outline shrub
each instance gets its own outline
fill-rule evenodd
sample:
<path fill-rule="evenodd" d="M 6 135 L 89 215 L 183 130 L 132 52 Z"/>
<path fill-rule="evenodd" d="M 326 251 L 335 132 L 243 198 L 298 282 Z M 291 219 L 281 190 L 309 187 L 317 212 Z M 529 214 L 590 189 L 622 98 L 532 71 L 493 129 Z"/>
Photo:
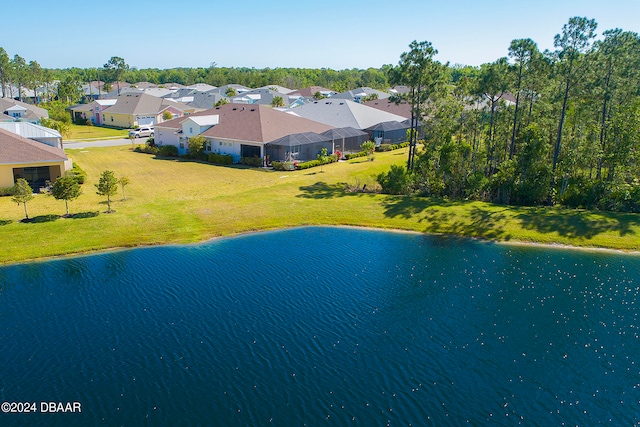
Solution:
<path fill-rule="evenodd" d="M 216 164 L 227 165 L 232 165 L 233 163 L 233 157 L 230 155 L 226 154 L 210 153 L 208 156 L 208 162 Z"/>
<path fill-rule="evenodd" d="M 12 187 L 0 187 L 0 197 L 3 196 L 13 196 L 15 193 L 15 186 L 10 186 Z"/>
<path fill-rule="evenodd" d="M 383 152 L 395 150 L 407 147 L 409 146 L 409 142 L 402 142 L 404 143 L 396 144 L 381 144 L 375 148 L 375 151 L 379 152 Z"/>
<path fill-rule="evenodd" d="M 263 163 L 263 162 L 262 158 L 258 157 L 241 157 L 240 162 L 242 164 L 250 166 L 258 167 L 262 167 Z"/>
<path fill-rule="evenodd" d="M 160 150 L 159 147 L 155 146 L 155 144 L 149 143 L 148 143 L 144 145 L 139 145 L 134 148 L 134 151 L 137 152 L 149 154 L 158 154 Z"/>
<path fill-rule="evenodd" d="M 273 169 L 279 171 L 290 171 L 294 170 L 296 165 L 292 162 L 288 162 L 282 161 L 284 162 L 273 161 L 272 164 Z"/>
<path fill-rule="evenodd" d="M 348 160 L 355 158 L 364 157 L 368 155 L 368 153 L 364 151 L 360 151 L 362 152 L 347 154 L 345 155 L 345 159 Z"/>
<path fill-rule="evenodd" d="M 318 159 L 299 163 L 296 165 L 296 169 L 301 170 L 307 169 L 313 167 L 319 166 L 321 163 Z"/>
<path fill-rule="evenodd" d="M 178 157 L 178 149 L 176 146 L 172 145 L 163 145 L 161 146 L 160 146 L 158 151 L 157 156 L 162 157 Z"/>
<path fill-rule="evenodd" d="M 602 199 L 606 191 L 604 184 L 601 182 L 595 182 L 583 177 L 577 177 L 569 180 L 565 191 L 560 198 L 560 202 L 565 206 L 573 208 L 582 208 L 591 209 L 595 208 L 597 203 Z"/>
<path fill-rule="evenodd" d="M 369 155 L 369 160 L 372 161 L 374 156 L 373 155 L 375 151 L 376 146 L 374 142 L 372 141 L 367 141 L 361 144 L 361 150 L 365 152 L 368 157 Z"/>
<path fill-rule="evenodd" d="M 336 162 L 339 160 L 336 154 L 326 156 L 321 156 L 317 159 L 305 162 L 295 163 L 295 168 L 301 170 Z"/>
<path fill-rule="evenodd" d="M 76 163 L 74 163 L 72 169 L 70 170 L 70 174 L 72 174 L 78 183 L 79 184 L 84 184 L 87 178 L 87 173 Z"/>
<path fill-rule="evenodd" d="M 392 164 L 390 170 L 386 173 L 380 173 L 377 177 L 377 181 L 380 185 L 384 193 L 397 195 L 404 194 L 408 194 L 410 191 L 410 177 L 408 171 L 402 166 Z"/>

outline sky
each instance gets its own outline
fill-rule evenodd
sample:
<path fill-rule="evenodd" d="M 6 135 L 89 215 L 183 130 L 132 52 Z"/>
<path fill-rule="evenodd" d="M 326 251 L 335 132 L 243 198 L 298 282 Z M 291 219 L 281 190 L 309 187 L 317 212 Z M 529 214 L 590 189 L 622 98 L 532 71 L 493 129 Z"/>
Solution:
<path fill-rule="evenodd" d="M 640 0 L 540 0 L 524 2 L 517 0 L 453 1 L 411 0 L 280 0 L 276 2 L 248 0 L 187 0 L 180 2 L 164 0 L 111 0 L 107 2 L 81 2 L 66 0 L 31 0 L 27 11 L 21 2 L 11 2 L 3 7 L 9 10 L 0 28 L 0 45 L 12 58 L 16 53 L 28 61 L 35 60 L 44 68 L 101 67 L 113 56 L 123 57 L 130 67 L 143 68 L 208 67 L 213 63 L 221 67 L 278 68 L 289 67 L 342 69 L 380 67 L 385 64 L 397 64 L 400 56 L 413 40 L 430 42 L 439 51 L 435 58 L 444 63 L 478 66 L 507 55 L 510 41 L 520 38 L 532 38 L 541 50 L 553 50 L 553 39 L 572 16 L 583 16 L 597 20 L 599 38 L 604 30 L 617 28 L 640 33 Z"/>

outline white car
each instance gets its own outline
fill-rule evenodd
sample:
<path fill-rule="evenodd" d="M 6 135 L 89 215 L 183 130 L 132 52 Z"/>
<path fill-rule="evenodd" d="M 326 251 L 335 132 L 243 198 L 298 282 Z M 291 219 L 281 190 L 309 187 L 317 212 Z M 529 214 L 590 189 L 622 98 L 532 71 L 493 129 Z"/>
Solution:
<path fill-rule="evenodd" d="M 154 128 L 152 127 L 146 126 L 142 126 L 137 129 L 131 130 L 129 132 L 129 137 L 137 138 L 144 137 L 154 137 Z"/>

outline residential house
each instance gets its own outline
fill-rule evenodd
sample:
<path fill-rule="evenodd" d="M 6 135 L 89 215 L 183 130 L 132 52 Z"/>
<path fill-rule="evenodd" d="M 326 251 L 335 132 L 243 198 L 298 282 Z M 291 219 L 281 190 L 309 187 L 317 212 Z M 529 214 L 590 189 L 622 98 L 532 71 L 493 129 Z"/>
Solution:
<path fill-rule="evenodd" d="M 194 89 L 185 88 L 176 91 L 163 97 L 165 98 L 174 100 L 195 108 L 202 109 L 208 109 L 213 107 L 222 99 L 228 99 L 225 95 L 220 94 L 215 91 L 207 91 L 209 92 L 198 91 Z"/>
<path fill-rule="evenodd" d="M 156 88 L 159 86 L 155 84 L 148 82 L 144 81 L 146 82 L 138 82 L 131 85 L 133 87 L 138 89 L 145 90 L 151 88 Z"/>
<path fill-rule="evenodd" d="M 319 86 L 311 86 L 306 88 L 300 89 L 289 93 L 290 96 L 301 96 L 307 101 L 311 102 L 315 101 L 318 94 L 320 95 L 320 99 L 324 98 L 328 98 L 336 94 L 336 92 L 326 88 Z"/>
<path fill-rule="evenodd" d="M 102 82 L 91 82 L 81 85 L 82 98 L 84 103 L 89 103 L 93 101 L 101 98 L 103 94 L 102 86 L 99 84 Z"/>
<path fill-rule="evenodd" d="M 99 99 L 87 104 L 81 104 L 70 107 L 68 109 L 71 113 L 73 122 L 77 122 L 81 120 L 90 120 L 95 125 L 103 125 L 103 117 L 102 112 L 106 109 L 116 104 L 117 99 L 114 98 L 110 99 Z"/>
<path fill-rule="evenodd" d="M 186 86 L 187 89 L 190 89 L 201 92 L 208 92 L 219 88 L 216 87 L 205 83 L 197 83 L 189 86 Z"/>
<path fill-rule="evenodd" d="M 164 121 L 163 116 L 164 112 L 168 112 L 174 117 L 180 117 L 194 113 L 197 109 L 171 100 L 157 97 L 142 93 L 124 93 L 116 98 L 116 103 L 102 111 L 100 119 L 100 123 L 103 125 L 124 128 L 131 128 L 144 125 L 154 125 Z"/>
<path fill-rule="evenodd" d="M 278 85 L 268 85 L 255 89 L 268 89 L 272 91 L 287 95 L 293 92 L 294 92 L 294 90 Z"/>
<path fill-rule="evenodd" d="M 61 149 L 63 148 L 62 143 L 62 135 L 56 130 L 28 122 L 0 122 L 0 128 L 8 131 L 20 136 L 54 147 Z"/>
<path fill-rule="evenodd" d="M 389 92 L 393 95 L 401 95 L 408 94 L 411 92 L 411 88 L 409 86 L 403 85 L 397 85 L 392 88 L 389 89 Z"/>
<path fill-rule="evenodd" d="M 401 123 L 405 121 L 405 117 L 377 109 L 345 99 L 337 99 L 334 97 L 303 105 L 293 110 L 288 110 L 289 114 L 293 114 L 338 128 L 344 128 L 349 127 L 361 130 L 365 130 L 380 123 L 391 122 L 396 122 Z M 394 130 L 394 136 L 388 135 L 385 136 L 383 129 L 382 135 L 376 133 L 376 138 L 380 138 L 379 142 L 388 142 L 392 143 L 405 141 L 398 141 L 396 136 L 397 130 Z M 407 130 L 410 126 L 407 124 L 403 124 Z"/>
<path fill-rule="evenodd" d="M 233 97 L 230 97 L 230 102 L 238 104 L 252 104 L 271 105 L 276 97 L 282 98 L 283 103 L 283 107 L 288 107 L 292 108 L 303 104 L 304 102 L 301 96 L 292 96 L 279 92 L 273 90 L 269 88 L 260 88 L 244 92 Z"/>
<path fill-rule="evenodd" d="M 363 103 L 363 105 L 377 109 L 381 111 L 385 111 L 390 113 L 404 117 L 406 119 L 411 119 L 411 106 L 408 102 L 397 103 L 390 101 L 387 99 L 380 100 L 370 100 Z"/>
<path fill-rule="evenodd" d="M 383 111 L 398 115 L 407 118 L 403 122 L 409 129 L 411 126 L 411 118 L 412 114 L 411 109 L 411 105 L 407 102 L 396 103 L 388 100 L 371 100 L 364 103 L 364 105 Z M 425 124 L 425 120 L 419 117 L 418 124 L 418 137 L 423 138 L 426 131 Z M 396 136 L 391 138 L 383 137 L 383 139 L 396 139 L 402 135 L 400 130 L 393 131 L 388 124 L 386 128 L 390 135 L 395 132 Z M 373 135 L 374 131 L 373 129 L 367 128 L 368 132 Z M 378 130 L 376 137 L 379 137 L 380 129 Z"/>
<path fill-rule="evenodd" d="M 217 88 L 209 91 L 211 92 L 215 92 L 226 96 L 227 91 L 230 87 L 236 91 L 236 94 L 241 94 L 252 90 L 252 88 L 237 84 L 229 84 Z"/>
<path fill-rule="evenodd" d="M 33 105 L 7 98 L 0 98 L 0 111 L 4 116 L 0 120 L 9 121 L 5 116 L 11 117 L 14 121 L 24 121 L 37 124 L 43 118 L 48 118 L 48 112 L 47 110 Z"/>
<path fill-rule="evenodd" d="M 162 87 L 173 90 L 177 90 L 187 87 L 183 85 L 178 83 L 168 82 L 169 83 L 164 83 L 159 85 L 158 87 Z"/>
<path fill-rule="evenodd" d="M 405 142 L 407 139 L 407 131 L 410 127 L 410 122 L 408 123 L 405 121 L 401 122 L 395 121 L 387 121 L 389 122 L 384 122 L 368 127 L 365 131 L 369 133 L 370 139 L 378 145 L 383 143 L 388 144 L 395 144 Z"/>
<path fill-rule="evenodd" d="M 305 119 L 261 105 L 226 104 L 193 115 L 186 118 L 177 119 L 156 125 L 155 142 L 160 145 L 165 145 L 169 144 L 177 146 L 180 154 L 185 154 L 188 149 L 188 135 L 194 136 L 198 131 L 203 130 L 200 135 L 207 139 L 206 152 L 212 152 L 232 155 L 235 162 L 239 162 L 241 157 L 265 157 L 265 144 L 291 134 L 310 132 L 321 133 L 331 129 L 331 126 Z"/>
<path fill-rule="evenodd" d="M 3 113 L 0 113 L 0 122 L 11 122 L 15 121 L 15 118 Z"/>
<path fill-rule="evenodd" d="M 35 191 L 45 185 L 46 181 L 54 181 L 72 167 L 72 162 L 67 157 L 63 150 L 18 135 L 0 128 L 0 187 L 12 187 L 18 178 L 24 178 Z"/>
<path fill-rule="evenodd" d="M 359 103 L 364 101 L 373 97 L 378 97 L 375 99 L 385 99 L 390 97 L 391 94 L 367 87 L 362 87 L 352 90 L 351 90 L 333 95 L 331 98 L 340 99 L 345 99 L 353 101 Z"/>

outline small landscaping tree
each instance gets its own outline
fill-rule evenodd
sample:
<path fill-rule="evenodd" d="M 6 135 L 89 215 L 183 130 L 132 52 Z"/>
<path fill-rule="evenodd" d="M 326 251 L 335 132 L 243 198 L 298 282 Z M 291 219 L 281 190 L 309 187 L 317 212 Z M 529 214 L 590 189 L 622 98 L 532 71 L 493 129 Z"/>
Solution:
<path fill-rule="evenodd" d="M 171 112 L 167 110 L 168 111 L 164 111 L 162 115 L 163 120 L 166 121 L 172 120 L 173 116 Z"/>
<path fill-rule="evenodd" d="M 55 199 L 65 201 L 66 212 L 65 216 L 69 217 L 68 201 L 77 199 L 81 195 L 82 191 L 77 179 L 73 174 L 65 174 L 57 179 L 52 186 L 51 193 Z"/>
<path fill-rule="evenodd" d="M 188 139 L 189 154 L 193 158 L 200 158 L 204 152 L 205 143 L 206 141 L 204 137 L 200 136 L 195 136 L 197 137 L 192 137 Z"/>
<path fill-rule="evenodd" d="M 317 156 L 317 160 L 319 161 L 321 168 L 320 172 L 322 173 L 323 171 L 323 166 L 327 161 L 328 156 L 327 155 L 327 150 L 324 146 L 321 150 L 321 151 Z"/>
<path fill-rule="evenodd" d="M 25 215 L 25 219 L 28 220 L 29 218 L 27 208 L 27 202 L 34 198 L 32 189 L 26 180 L 22 178 L 18 178 L 15 185 L 13 194 L 12 201 L 18 204 L 23 204 L 24 208 Z"/>
<path fill-rule="evenodd" d="M 225 92 L 225 95 L 228 97 L 233 97 L 237 95 L 237 93 L 236 89 L 232 87 L 228 87 Z"/>
<path fill-rule="evenodd" d="M 107 196 L 107 207 L 108 205 L 107 213 L 111 213 L 112 211 L 110 207 L 110 197 L 117 193 L 118 180 L 115 176 L 113 172 L 109 170 L 102 171 L 99 181 L 99 183 L 95 185 L 97 189 L 97 194 L 101 196 Z"/>
<path fill-rule="evenodd" d="M 213 107 L 216 107 L 224 105 L 229 103 L 229 102 L 226 98 L 222 98 L 214 104 Z"/>
<path fill-rule="evenodd" d="M 370 161 L 374 161 L 373 160 L 375 149 L 375 143 L 372 141 L 367 141 L 363 143 L 362 142 L 361 148 L 363 152 L 366 152 L 368 157 Z"/>
<path fill-rule="evenodd" d="M 125 186 L 129 184 L 130 181 L 128 177 L 124 176 L 120 178 L 119 177 L 118 182 L 121 186 L 123 196 L 123 200 L 126 200 L 125 190 Z"/>

